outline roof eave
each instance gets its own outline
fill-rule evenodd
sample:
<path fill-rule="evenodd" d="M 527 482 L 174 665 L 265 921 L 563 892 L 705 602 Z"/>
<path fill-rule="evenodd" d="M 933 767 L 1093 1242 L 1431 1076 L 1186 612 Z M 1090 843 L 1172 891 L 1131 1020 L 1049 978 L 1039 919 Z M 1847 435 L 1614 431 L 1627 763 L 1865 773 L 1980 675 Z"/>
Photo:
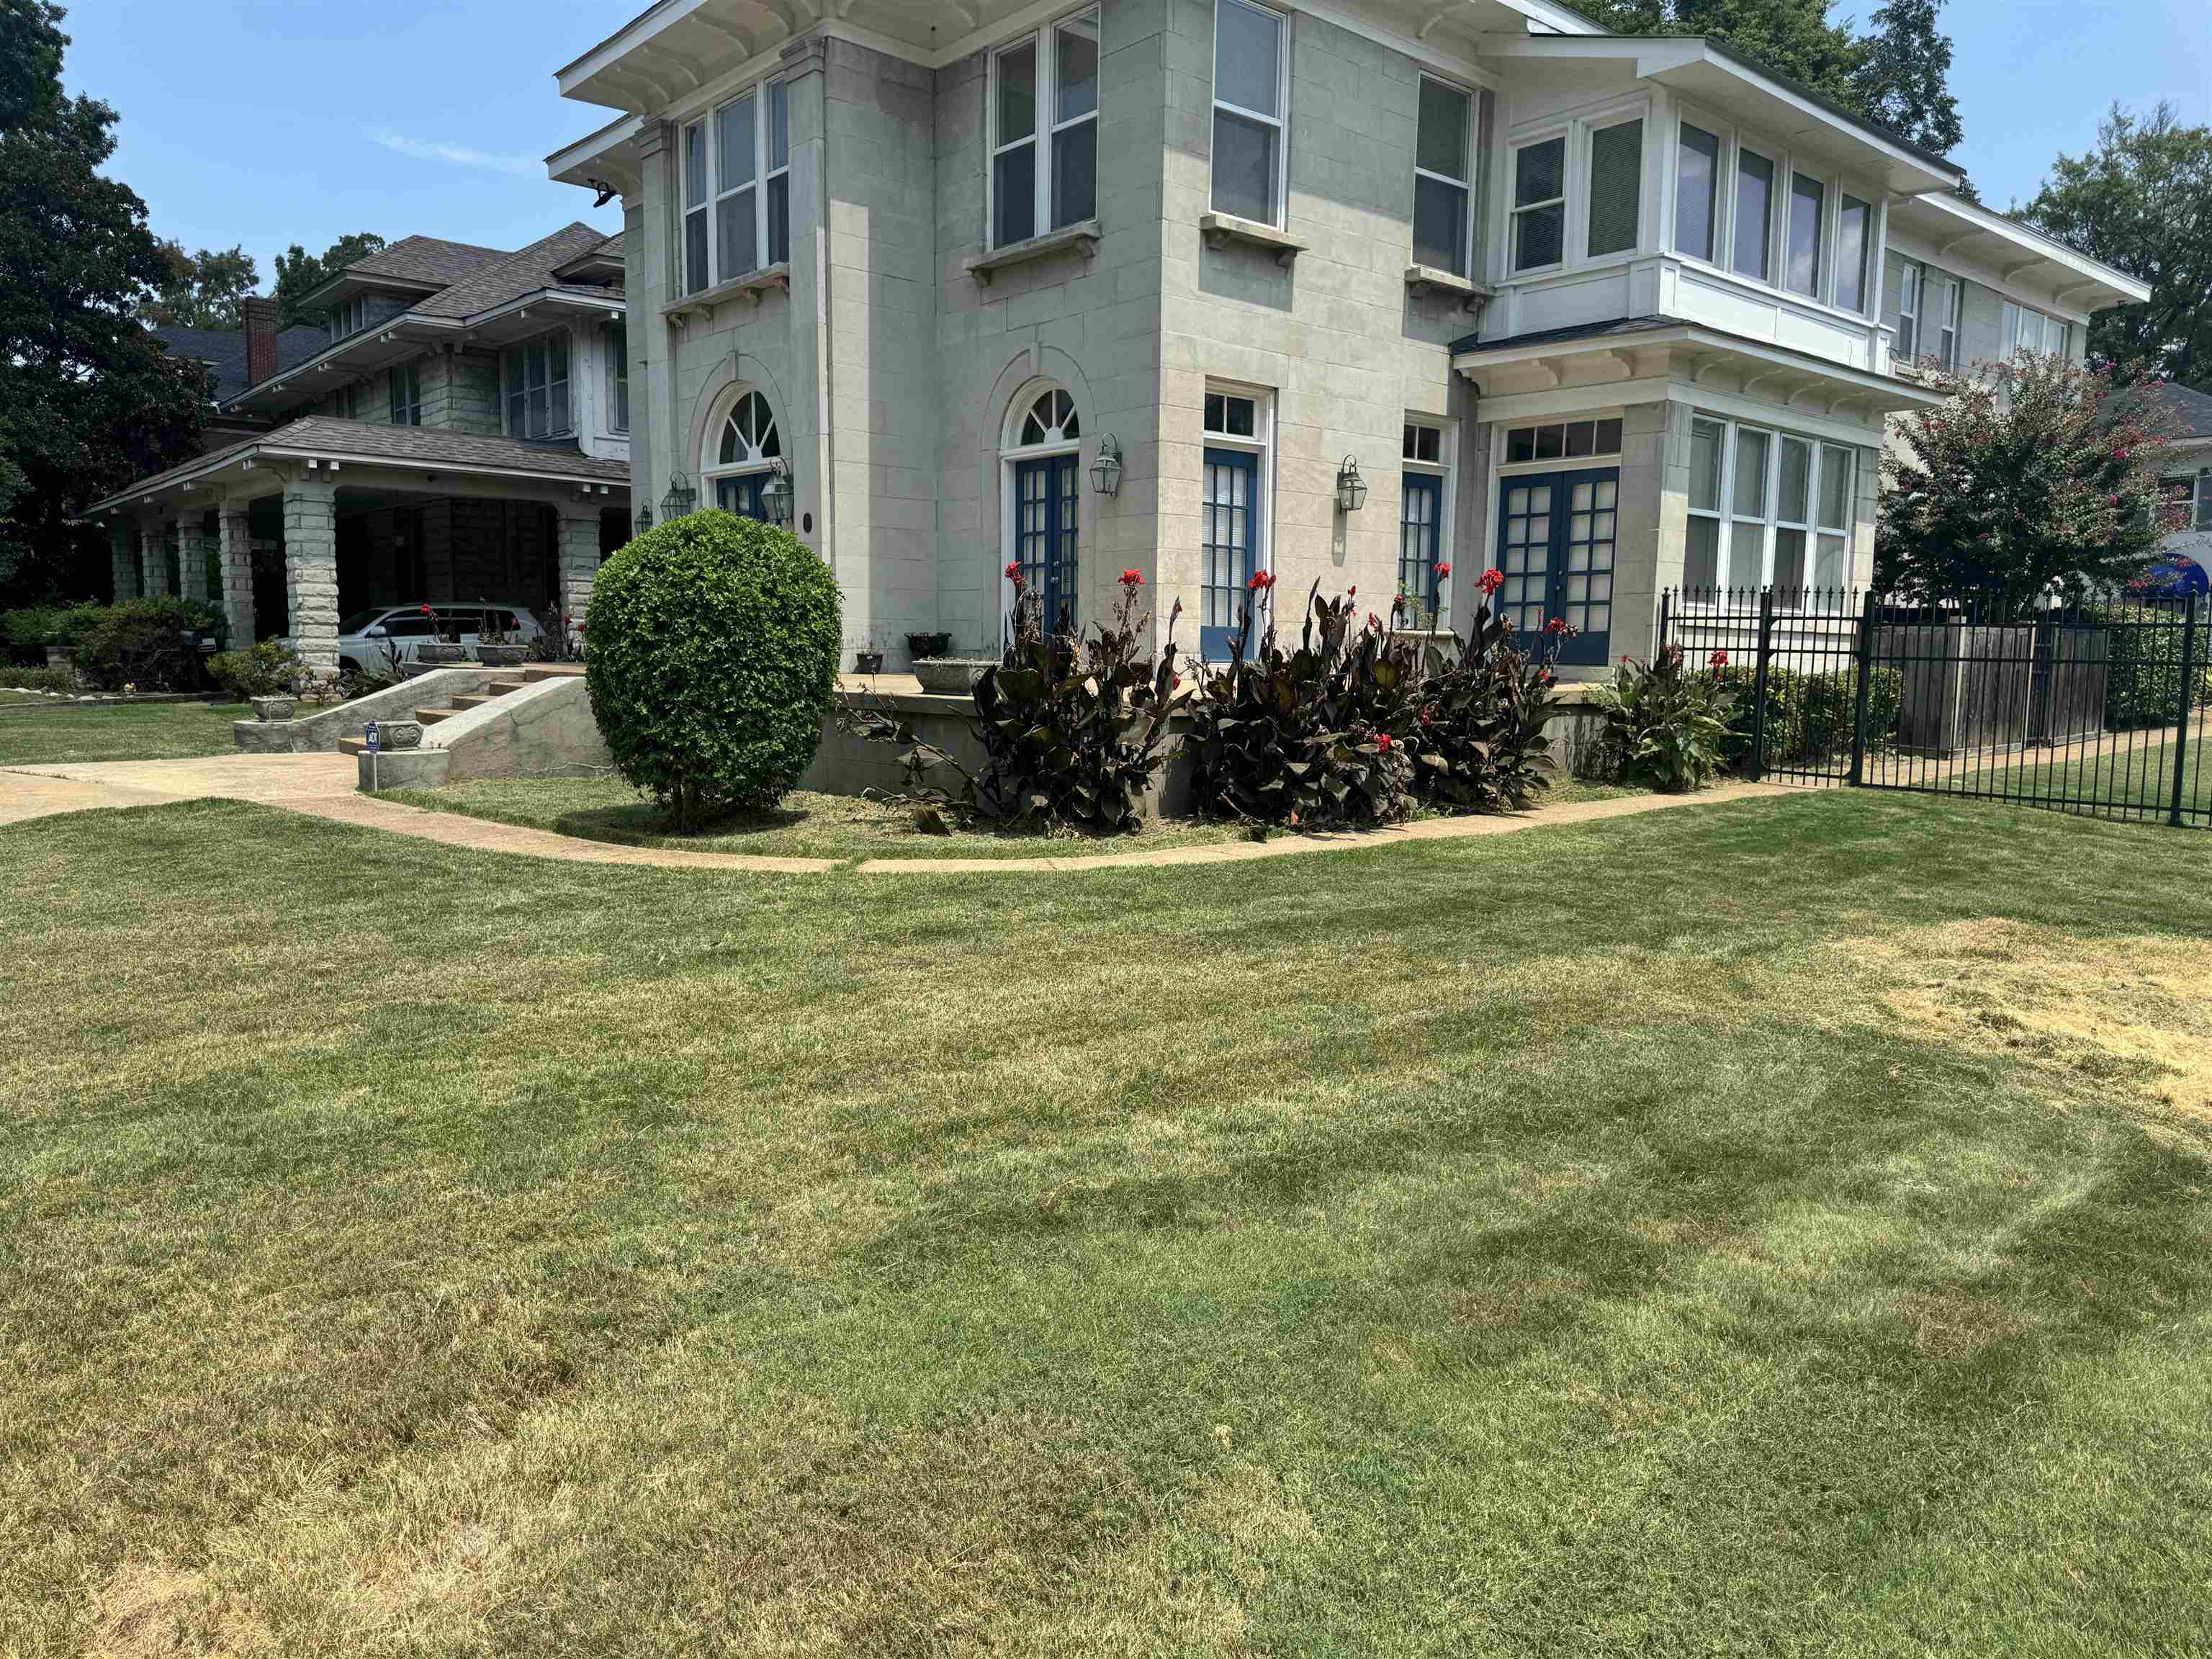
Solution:
<path fill-rule="evenodd" d="M 1960 227 L 1959 245 L 1981 238 L 2029 256 L 2004 270 L 2008 282 L 2033 272 L 2057 273 L 2061 281 L 2046 275 L 2038 276 L 2039 284 L 2052 289 L 2054 303 L 2088 314 L 2123 304 L 2148 302 L 2152 293 L 2149 285 L 2024 224 L 1954 196 L 1936 194 L 1916 204 L 1916 210 L 1934 212 Z"/>

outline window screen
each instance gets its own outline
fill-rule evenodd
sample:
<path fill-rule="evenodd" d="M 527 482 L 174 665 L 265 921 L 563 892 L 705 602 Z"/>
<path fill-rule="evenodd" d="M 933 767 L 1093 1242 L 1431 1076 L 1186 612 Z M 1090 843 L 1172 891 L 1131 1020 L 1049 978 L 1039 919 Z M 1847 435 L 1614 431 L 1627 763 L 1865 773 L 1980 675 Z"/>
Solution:
<path fill-rule="evenodd" d="M 1599 130 L 1592 134 L 1589 199 L 1589 255 L 1595 257 L 1632 250 L 1637 244 L 1638 234 L 1643 124 L 1640 119 Z"/>

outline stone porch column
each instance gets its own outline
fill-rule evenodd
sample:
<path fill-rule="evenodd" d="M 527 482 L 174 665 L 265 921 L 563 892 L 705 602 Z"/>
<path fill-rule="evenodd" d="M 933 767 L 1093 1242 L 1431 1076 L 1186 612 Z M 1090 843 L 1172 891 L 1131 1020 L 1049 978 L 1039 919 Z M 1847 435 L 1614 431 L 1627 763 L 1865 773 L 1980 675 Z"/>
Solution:
<path fill-rule="evenodd" d="M 216 511 L 222 606 L 228 625 L 228 642 L 233 650 L 251 647 L 256 637 L 250 533 L 250 514 L 245 503 L 227 501 Z"/>
<path fill-rule="evenodd" d="M 209 599 L 208 582 L 209 559 L 214 545 L 215 535 L 206 512 L 191 511 L 180 517 L 178 523 L 179 592 L 183 599 L 205 603 Z"/>
<path fill-rule="evenodd" d="M 295 649 L 317 678 L 335 679 L 338 670 L 337 629 L 338 610 L 336 544 L 335 482 L 308 476 L 288 483 L 283 493 L 283 544 L 290 637 Z"/>
<path fill-rule="evenodd" d="M 139 597 L 139 582 L 137 551 L 137 531 L 134 522 L 125 519 L 110 526 L 112 589 L 115 604 L 123 604 Z"/>
<path fill-rule="evenodd" d="M 556 598 L 559 608 L 573 626 L 585 622 L 600 560 L 600 507 L 592 500 L 564 501 L 557 504 L 559 589 Z"/>
<path fill-rule="evenodd" d="M 146 597 L 164 597 L 169 593 L 167 563 L 165 526 L 158 516 L 141 520 L 140 535 L 142 593 Z"/>

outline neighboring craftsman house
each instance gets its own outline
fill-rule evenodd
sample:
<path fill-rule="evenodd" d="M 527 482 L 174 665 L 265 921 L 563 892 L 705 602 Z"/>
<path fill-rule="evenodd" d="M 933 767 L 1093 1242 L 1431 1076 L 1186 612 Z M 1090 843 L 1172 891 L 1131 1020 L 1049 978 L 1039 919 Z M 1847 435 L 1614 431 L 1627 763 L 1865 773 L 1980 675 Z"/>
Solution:
<path fill-rule="evenodd" d="M 406 601 L 496 600 L 580 617 L 602 556 L 629 538 L 629 404 L 623 240 L 579 222 L 517 252 L 412 236 L 344 269 L 302 302 L 330 319 L 316 350 L 295 356 L 270 301 L 249 301 L 243 385 L 219 405 L 221 418 L 265 427 L 121 491 L 91 509 L 112 526 L 117 597 L 173 592 L 220 600 L 233 641 L 288 635 L 314 668 L 335 673 L 339 618 L 367 606 Z"/>

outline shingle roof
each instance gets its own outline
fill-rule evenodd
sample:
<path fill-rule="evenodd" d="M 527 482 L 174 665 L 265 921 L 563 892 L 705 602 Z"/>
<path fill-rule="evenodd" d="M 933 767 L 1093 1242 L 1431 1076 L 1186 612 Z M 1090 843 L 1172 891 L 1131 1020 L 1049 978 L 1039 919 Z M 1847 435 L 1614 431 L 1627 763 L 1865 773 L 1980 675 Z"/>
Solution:
<path fill-rule="evenodd" d="M 163 325 L 149 331 L 165 343 L 172 356 L 212 364 L 216 381 L 214 396 L 219 403 L 247 390 L 247 344 L 246 331 Z M 322 328 L 301 325 L 282 330 L 276 337 L 278 371 L 286 371 L 313 356 L 328 343 L 328 333 Z"/>
<path fill-rule="evenodd" d="M 611 240 L 599 228 L 577 221 L 522 250 L 504 258 L 470 278 L 458 282 L 411 309 L 422 315 L 455 318 L 471 316 L 536 291 L 566 287 L 554 274 L 556 268 L 571 263 Z M 593 293 L 611 294 L 611 290 L 584 290 Z"/>
<path fill-rule="evenodd" d="M 471 278 L 509 256 L 507 251 L 412 234 L 376 253 L 344 267 L 345 271 L 443 287 Z"/>

